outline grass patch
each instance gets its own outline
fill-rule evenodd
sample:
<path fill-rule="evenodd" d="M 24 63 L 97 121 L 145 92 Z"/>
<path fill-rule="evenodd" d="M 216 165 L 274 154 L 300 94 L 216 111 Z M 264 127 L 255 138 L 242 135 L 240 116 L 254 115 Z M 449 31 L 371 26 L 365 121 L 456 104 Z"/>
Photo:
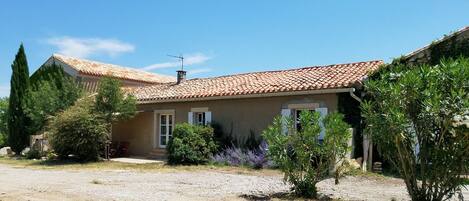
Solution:
<path fill-rule="evenodd" d="M 136 171 L 149 172 L 153 171 L 158 172 L 167 172 L 190 171 L 206 171 L 236 174 L 259 175 L 282 175 L 278 170 L 266 169 L 257 170 L 246 167 L 237 167 L 211 164 L 186 166 L 180 165 L 168 165 L 164 163 L 135 164 L 110 161 L 104 161 L 81 163 L 71 160 L 32 160 L 23 158 L 9 157 L 0 157 L 0 164 L 5 164 L 21 168 L 45 169 L 48 170 L 87 170 L 91 171 L 108 170 L 121 170 Z"/>

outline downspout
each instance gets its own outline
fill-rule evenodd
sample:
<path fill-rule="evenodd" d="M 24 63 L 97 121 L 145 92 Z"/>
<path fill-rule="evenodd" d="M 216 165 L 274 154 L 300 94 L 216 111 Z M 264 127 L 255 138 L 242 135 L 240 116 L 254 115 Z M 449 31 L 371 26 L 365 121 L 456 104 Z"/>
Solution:
<path fill-rule="evenodd" d="M 359 97 L 354 94 L 355 90 L 355 88 L 350 88 L 349 92 L 350 96 L 356 100 L 357 100 L 361 105 L 362 101 Z"/>
<path fill-rule="evenodd" d="M 372 154 L 373 148 L 372 139 L 368 138 L 367 136 L 363 135 L 363 153 L 362 170 L 366 172 L 367 171 L 370 169 L 372 162 Z M 350 96 L 361 104 L 362 104 L 362 102 L 361 98 L 354 94 L 355 90 L 355 88 L 351 88 L 349 92 Z"/>

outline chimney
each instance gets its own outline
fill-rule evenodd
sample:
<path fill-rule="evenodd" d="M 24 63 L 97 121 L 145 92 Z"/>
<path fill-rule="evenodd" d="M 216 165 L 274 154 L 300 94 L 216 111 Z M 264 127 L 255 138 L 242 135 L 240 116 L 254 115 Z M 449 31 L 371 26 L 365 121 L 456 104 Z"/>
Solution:
<path fill-rule="evenodd" d="M 177 84 L 179 84 L 184 81 L 185 81 L 186 77 L 186 71 L 182 70 L 178 70 L 177 73 Z"/>

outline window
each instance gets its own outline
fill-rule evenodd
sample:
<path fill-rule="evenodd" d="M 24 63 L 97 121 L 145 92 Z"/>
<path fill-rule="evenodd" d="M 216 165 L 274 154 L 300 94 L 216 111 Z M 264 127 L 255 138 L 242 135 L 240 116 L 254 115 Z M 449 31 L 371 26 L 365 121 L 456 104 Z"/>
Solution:
<path fill-rule="evenodd" d="M 193 122 L 197 125 L 205 125 L 206 123 L 206 118 L 205 114 L 207 113 L 203 112 L 195 112 L 194 114 L 195 118 L 195 122 Z"/>
<path fill-rule="evenodd" d="M 172 137 L 173 125 L 173 115 L 171 114 L 160 114 L 160 119 L 159 123 L 160 127 L 160 131 L 159 134 L 160 138 L 159 143 L 160 141 L 160 147 L 164 148 Z"/>
<path fill-rule="evenodd" d="M 302 112 L 306 112 L 307 111 L 312 112 L 315 110 L 307 109 L 295 109 L 294 111 L 295 129 L 298 131 L 302 130 L 301 129 L 300 116 Z"/>
<path fill-rule="evenodd" d="M 208 110 L 208 107 L 203 107 L 205 108 L 191 108 L 191 110 L 188 114 L 188 123 L 196 125 L 202 125 L 204 126 L 210 124 L 212 120 L 212 115 L 211 111 Z"/>

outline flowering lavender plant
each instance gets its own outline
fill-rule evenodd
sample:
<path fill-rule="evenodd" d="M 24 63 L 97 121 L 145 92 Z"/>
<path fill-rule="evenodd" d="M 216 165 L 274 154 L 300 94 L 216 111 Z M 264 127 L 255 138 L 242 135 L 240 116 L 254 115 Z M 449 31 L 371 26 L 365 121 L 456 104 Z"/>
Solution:
<path fill-rule="evenodd" d="M 212 162 L 219 164 L 222 164 L 234 166 L 247 166 L 258 169 L 263 168 L 269 167 L 273 167 L 273 163 L 268 159 L 267 154 L 267 143 L 262 142 L 259 147 L 253 150 L 244 150 L 240 148 L 233 146 L 227 148 L 223 151 L 217 154 L 212 157 Z"/>

